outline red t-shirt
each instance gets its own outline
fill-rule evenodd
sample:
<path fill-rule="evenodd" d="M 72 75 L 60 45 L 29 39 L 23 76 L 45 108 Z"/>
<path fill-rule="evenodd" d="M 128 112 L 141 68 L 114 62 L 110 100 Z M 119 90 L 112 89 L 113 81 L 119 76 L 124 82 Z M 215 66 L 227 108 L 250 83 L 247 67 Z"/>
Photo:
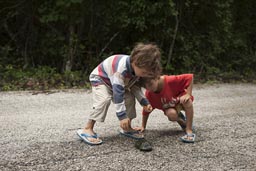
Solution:
<path fill-rule="evenodd" d="M 159 93 L 149 92 L 151 91 L 146 90 L 145 94 L 146 96 L 153 108 L 154 109 L 156 108 L 164 111 L 163 106 L 163 105 L 168 103 L 170 105 L 171 103 L 172 107 L 175 107 L 178 103 L 179 105 L 179 98 L 186 93 L 185 90 L 190 84 L 193 78 L 193 74 L 184 74 L 180 75 L 173 75 L 167 76 L 169 75 L 164 75 L 164 82 L 162 91 Z M 143 111 L 143 115 L 147 115 L 150 113 Z M 194 99 L 192 95 L 191 97 L 192 101 Z"/>

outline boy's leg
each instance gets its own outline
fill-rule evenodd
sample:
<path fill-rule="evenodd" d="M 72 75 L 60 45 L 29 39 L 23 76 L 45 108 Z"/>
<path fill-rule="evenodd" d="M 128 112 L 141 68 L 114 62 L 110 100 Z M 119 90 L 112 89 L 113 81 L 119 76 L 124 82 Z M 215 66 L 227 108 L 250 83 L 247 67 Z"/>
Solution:
<path fill-rule="evenodd" d="M 132 121 L 132 119 L 136 118 L 136 111 L 135 107 L 136 103 L 135 100 L 135 96 L 130 91 L 126 90 L 125 95 L 125 102 L 126 110 L 128 118 Z M 130 129 L 128 130 L 124 130 L 120 131 L 120 133 L 126 136 L 136 139 L 142 139 L 144 137 L 143 134 L 140 133 L 132 128 L 130 124 Z"/>
<path fill-rule="evenodd" d="M 180 113 L 182 109 L 182 107 L 183 106 L 179 105 L 174 108 L 169 108 L 165 110 L 165 115 L 168 117 L 169 121 L 177 121 L 177 122 L 182 128 L 183 129 L 187 128 L 186 127 L 186 123 L 185 119 L 180 116 Z"/>
<path fill-rule="evenodd" d="M 111 90 L 105 85 L 99 85 L 97 86 L 93 86 L 92 89 L 93 107 L 92 111 L 90 114 L 89 119 L 84 129 L 83 130 L 84 133 L 91 135 L 95 135 L 95 133 L 93 130 L 96 121 L 100 122 L 104 122 L 107 112 L 108 109 L 111 102 L 112 97 Z M 98 142 L 99 140 L 99 138 L 88 138 L 89 141 L 94 142 Z"/>
<path fill-rule="evenodd" d="M 169 121 L 177 121 L 178 119 L 178 117 L 177 112 L 175 108 L 170 108 L 166 109 L 164 113 L 167 117 Z"/>
<path fill-rule="evenodd" d="M 93 120 L 89 119 L 84 129 L 83 128 L 83 133 L 88 134 L 86 135 L 90 135 L 92 136 L 97 134 L 93 131 L 94 126 L 96 122 L 97 121 Z M 98 138 L 94 137 L 87 137 L 88 141 L 90 141 L 92 143 L 98 143 L 102 141 L 103 140 L 101 140 L 97 137 Z"/>
<path fill-rule="evenodd" d="M 131 120 L 135 118 L 136 118 L 136 111 L 135 107 L 136 103 L 135 101 L 135 97 L 130 91 L 126 90 L 125 93 L 125 102 L 126 110 L 128 118 L 132 119 Z"/>
<path fill-rule="evenodd" d="M 186 116 L 182 115 L 184 114 L 180 112 L 185 109 L 183 107 L 181 104 L 179 104 L 175 106 L 175 108 L 177 112 L 178 117 L 177 121 L 180 126 L 181 126 L 184 131 L 185 131 L 186 125 Z"/>
<path fill-rule="evenodd" d="M 194 113 L 193 108 L 193 103 L 191 99 L 186 102 L 187 103 L 182 104 L 184 110 L 185 110 L 187 122 L 186 120 L 186 132 L 187 134 L 191 134 L 193 132 L 192 129 L 193 117 Z"/>
<path fill-rule="evenodd" d="M 193 110 L 193 105 L 192 100 L 189 100 L 183 104 L 183 107 L 185 111 L 187 119 L 186 124 L 186 135 L 185 135 L 180 138 L 181 140 L 182 141 L 186 143 L 193 143 L 195 140 L 196 135 L 193 132 L 192 127 L 194 111 Z"/>

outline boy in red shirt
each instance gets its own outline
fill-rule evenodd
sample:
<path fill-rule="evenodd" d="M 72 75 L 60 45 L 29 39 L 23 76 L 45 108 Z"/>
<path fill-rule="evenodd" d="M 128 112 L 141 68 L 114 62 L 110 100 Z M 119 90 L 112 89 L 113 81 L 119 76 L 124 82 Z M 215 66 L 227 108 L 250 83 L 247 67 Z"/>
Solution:
<path fill-rule="evenodd" d="M 157 78 L 143 78 L 142 83 L 146 90 L 145 94 L 147 98 L 152 106 L 151 110 L 144 107 L 142 121 L 142 126 L 136 129 L 142 132 L 145 130 L 148 118 L 153 109 L 157 108 L 163 111 L 170 121 L 176 121 L 182 128 L 186 133 L 185 135 L 180 138 L 182 142 L 193 143 L 195 140 L 195 135 L 192 130 L 193 114 L 194 114 L 193 107 L 193 98 L 192 94 L 193 78 L 193 74 L 184 74 L 180 75 L 170 75 L 172 76 L 164 75 Z M 181 110 L 185 110 L 186 117 L 180 112 Z"/>

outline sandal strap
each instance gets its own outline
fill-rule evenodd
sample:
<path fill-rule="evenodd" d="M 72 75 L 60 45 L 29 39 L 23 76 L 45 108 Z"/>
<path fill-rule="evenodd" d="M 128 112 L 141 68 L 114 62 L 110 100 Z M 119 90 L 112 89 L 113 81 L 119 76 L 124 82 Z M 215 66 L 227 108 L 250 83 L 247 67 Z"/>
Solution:
<path fill-rule="evenodd" d="M 186 136 L 189 137 L 195 137 L 195 134 L 193 133 L 187 133 Z"/>
<path fill-rule="evenodd" d="M 87 138 L 93 138 L 97 139 L 98 137 L 98 135 L 96 134 L 92 135 L 84 133 L 80 135 Z"/>

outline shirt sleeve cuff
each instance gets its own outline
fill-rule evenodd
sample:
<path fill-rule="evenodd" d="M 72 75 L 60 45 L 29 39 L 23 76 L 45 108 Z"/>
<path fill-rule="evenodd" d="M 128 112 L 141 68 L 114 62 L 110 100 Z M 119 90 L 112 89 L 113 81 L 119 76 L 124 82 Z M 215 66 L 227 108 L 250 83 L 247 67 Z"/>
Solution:
<path fill-rule="evenodd" d="M 124 119 L 128 118 L 127 115 L 123 115 L 125 116 L 118 116 L 119 121 L 123 120 Z"/>
<path fill-rule="evenodd" d="M 146 105 L 150 104 L 148 100 L 146 98 L 142 98 L 140 102 L 141 105 L 144 106 L 148 106 Z"/>

